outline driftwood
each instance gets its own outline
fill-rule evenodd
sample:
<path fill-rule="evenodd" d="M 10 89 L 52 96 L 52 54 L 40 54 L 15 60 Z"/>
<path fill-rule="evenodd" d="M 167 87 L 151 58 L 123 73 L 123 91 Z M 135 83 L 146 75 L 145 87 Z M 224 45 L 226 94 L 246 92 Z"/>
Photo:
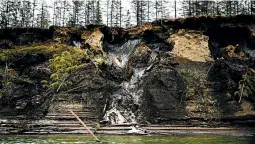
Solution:
<path fill-rule="evenodd" d="M 100 141 L 91 131 L 86 125 L 78 116 L 79 115 L 77 115 L 71 110 L 69 110 L 72 114 L 83 126 L 86 130 L 88 130 L 89 133 L 95 138 L 97 142 L 101 142 Z"/>

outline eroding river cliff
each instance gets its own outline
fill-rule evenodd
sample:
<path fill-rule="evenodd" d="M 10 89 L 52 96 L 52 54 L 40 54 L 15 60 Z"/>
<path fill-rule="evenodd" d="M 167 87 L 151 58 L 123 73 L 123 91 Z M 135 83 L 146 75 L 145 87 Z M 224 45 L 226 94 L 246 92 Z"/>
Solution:
<path fill-rule="evenodd" d="M 76 28 L 52 27 L 48 30 L 42 30 L 28 29 L 27 31 L 36 35 L 35 39 L 27 40 L 22 39 L 26 33 L 23 29 L 11 29 L 1 30 L 0 55 L 0 128 L 2 133 L 55 133 L 59 132 L 74 133 L 80 133 L 79 125 L 67 110 L 71 109 L 76 112 L 85 122 L 91 126 L 100 124 L 101 126 L 112 125 L 175 125 L 215 127 L 220 126 L 254 126 L 255 114 L 254 108 L 255 100 L 255 74 L 254 53 L 255 39 L 254 16 L 238 16 L 236 17 L 204 17 L 158 21 L 138 27 L 125 29 L 90 25 L 86 27 Z M 13 39 L 6 33 L 10 33 L 18 38 Z"/>

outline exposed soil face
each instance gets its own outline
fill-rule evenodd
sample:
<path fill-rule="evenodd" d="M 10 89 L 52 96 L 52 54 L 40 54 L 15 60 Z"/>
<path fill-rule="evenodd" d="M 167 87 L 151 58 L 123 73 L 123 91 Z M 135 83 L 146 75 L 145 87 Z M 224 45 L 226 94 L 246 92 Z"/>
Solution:
<path fill-rule="evenodd" d="M 38 35 L 33 39 L 26 36 L 27 40 L 19 41 L 15 40 L 27 34 L 23 29 L 17 29 L 15 33 L 4 35 L 7 31 L 12 33 L 13 29 L 1 30 L 0 70 L 0 118 L 10 118 L 21 117 L 26 120 L 42 119 L 46 121 L 52 120 L 72 120 L 67 109 L 74 109 L 86 123 L 119 124 L 135 123 L 146 124 L 184 124 L 213 126 L 235 124 L 244 124 L 246 120 L 250 120 L 250 124 L 254 125 L 255 90 L 254 47 L 254 17 L 238 16 L 236 17 L 206 17 L 169 20 L 162 21 L 162 25 L 157 22 L 134 28 L 125 29 L 91 25 L 83 28 L 64 28 L 52 27 L 48 30 L 29 29 L 32 35 Z"/>
<path fill-rule="evenodd" d="M 172 47 L 174 47 L 171 53 L 176 57 L 187 59 L 192 61 L 203 62 L 212 61 L 208 43 L 208 36 L 206 36 L 198 32 L 192 32 L 186 31 L 182 29 L 183 30 L 179 30 L 176 34 L 171 35 L 171 36 L 168 40 L 169 43 L 175 46 Z"/>

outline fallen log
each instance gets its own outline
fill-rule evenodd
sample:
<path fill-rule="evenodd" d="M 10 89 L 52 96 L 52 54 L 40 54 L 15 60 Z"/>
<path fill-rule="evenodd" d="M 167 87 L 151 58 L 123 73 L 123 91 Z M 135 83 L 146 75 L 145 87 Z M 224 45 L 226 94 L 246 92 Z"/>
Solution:
<path fill-rule="evenodd" d="M 86 130 L 88 130 L 89 133 L 95 138 L 97 142 L 101 142 L 100 141 L 92 132 L 86 125 L 78 116 L 79 115 L 77 115 L 71 110 L 69 110 L 72 114 L 83 126 Z"/>

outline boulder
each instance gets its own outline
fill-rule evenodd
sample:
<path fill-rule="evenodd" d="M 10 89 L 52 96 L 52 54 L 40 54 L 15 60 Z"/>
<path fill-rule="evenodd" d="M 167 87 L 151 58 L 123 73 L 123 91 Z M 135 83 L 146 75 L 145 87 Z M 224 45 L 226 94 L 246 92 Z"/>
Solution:
<path fill-rule="evenodd" d="M 153 68 L 145 78 L 144 76 L 143 90 L 144 92 L 141 98 L 141 112 L 146 121 L 150 122 L 151 123 L 160 123 L 165 121 L 169 121 L 179 119 L 185 118 L 185 108 L 184 104 L 185 96 L 185 86 L 183 78 L 182 78 L 174 68 L 170 66 L 158 65 Z"/>
<path fill-rule="evenodd" d="M 151 55 L 150 55 L 152 51 L 150 49 L 145 43 L 143 43 L 138 46 L 137 46 L 133 52 L 130 56 L 129 61 L 130 64 L 129 65 L 136 68 L 146 67 L 150 65 L 150 63 Z"/>

